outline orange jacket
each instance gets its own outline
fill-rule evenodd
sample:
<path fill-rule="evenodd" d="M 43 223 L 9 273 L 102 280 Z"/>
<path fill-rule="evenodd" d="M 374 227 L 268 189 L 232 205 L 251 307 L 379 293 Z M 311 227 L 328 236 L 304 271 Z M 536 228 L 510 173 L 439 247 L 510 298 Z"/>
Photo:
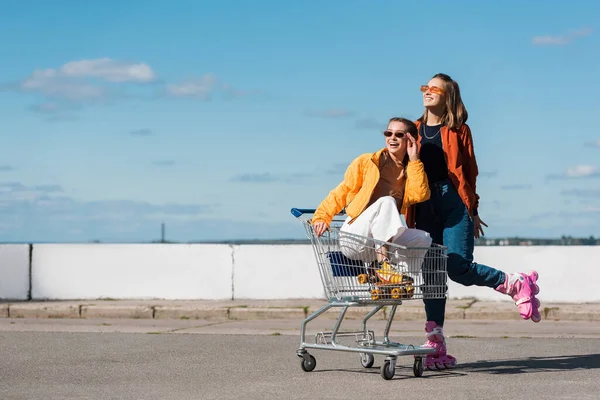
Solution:
<path fill-rule="evenodd" d="M 317 208 L 312 219 L 313 224 L 319 221 L 330 224 L 334 216 L 345 208 L 346 214 L 354 219 L 364 211 L 380 178 L 379 167 L 379 160 L 382 153 L 388 149 L 384 148 L 374 153 L 364 153 L 353 160 L 345 172 L 344 179 L 337 187 L 333 189 Z M 428 200 L 430 196 L 429 184 L 421 160 L 409 161 L 406 167 L 406 182 L 401 213 L 404 214 L 411 205 Z"/>
<path fill-rule="evenodd" d="M 443 126 L 440 132 L 450 180 L 454 183 L 458 193 L 472 218 L 479 205 L 479 196 L 476 192 L 476 179 L 478 175 L 478 168 L 474 152 L 473 141 L 471 131 L 467 124 L 463 124 L 457 131 L 449 129 L 447 126 Z M 414 206 L 407 211 L 406 220 L 409 227 L 415 227 Z M 415 121 L 417 128 L 420 128 L 421 122 Z M 418 147 L 420 151 L 420 140 L 418 140 Z"/>

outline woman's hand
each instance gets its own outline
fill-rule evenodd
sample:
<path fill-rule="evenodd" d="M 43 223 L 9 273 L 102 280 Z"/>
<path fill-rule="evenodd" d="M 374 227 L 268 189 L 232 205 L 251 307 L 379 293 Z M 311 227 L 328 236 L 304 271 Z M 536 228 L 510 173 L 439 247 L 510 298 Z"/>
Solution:
<path fill-rule="evenodd" d="M 410 161 L 417 161 L 418 159 L 418 152 L 416 140 L 412 135 L 408 134 L 405 136 L 408 138 L 407 145 L 407 153 L 409 157 Z"/>
<path fill-rule="evenodd" d="M 320 222 L 316 222 L 313 226 L 314 231 L 317 237 L 319 237 L 327 230 L 329 226 L 325 222 L 319 221 Z"/>
<path fill-rule="evenodd" d="M 473 217 L 474 229 L 474 235 L 476 239 L 479 239 L 481 232 L 481 236 L 485 235 L 483 230 L 482 225 L 488 227 L 486 223 L 482 221 L 478 215 L 477 215 Z"/>

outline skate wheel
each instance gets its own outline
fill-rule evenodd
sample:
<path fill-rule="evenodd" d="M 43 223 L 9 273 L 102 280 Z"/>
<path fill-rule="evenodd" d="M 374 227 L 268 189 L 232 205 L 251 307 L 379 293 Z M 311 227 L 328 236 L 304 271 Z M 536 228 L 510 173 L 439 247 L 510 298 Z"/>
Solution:
<path fill-rule="evenodd" d="M 536 282 L 539 278 L 539 274 L 535 271 L 531 270 L 529 274 L 532 279 L 535 278 Z"/>
<path fill-rule="evenodd" d="M 414 296 L 414 292 L 415 290 L 414 286 L 409 284 L 410 285 L 407 285 L 405 289 L 406 291 L 406 297 L 408 298 L 412 298 Z"/>
<path fill-rule="evenodd" d="M 444 367 L 447 369 L 453 369 L 456 365 L 456 360 L 454 359 L 451 361 L 447 361 L 449 362 L 444 363 Z"/>
<path fill-rule="evenodd" d="M 534 323 L 539 323 L 541 320 L 541 315 L 537 314 L 532 314 L 531 319 Z"/>
<path fill-rule="evenodd" d="M 314 370 L 316 366 L 316 360 L 313 356 L 308 353 L 306 353 L 302 356 L 301 367 L 305 372 L 309 372 Z"/>
<path fill-rule="evenodd" d="M 539 294 L 540 290 L 538 285 L 536 284 L 534 284 L 532 290 L 533 295 L 535 295 Z"/>
<path fill-rule="evenodd" d="M 374 362 L 374 358 L 373 354 L 369 353 L 361 353 L 360 355 L 361 361 L 361 365 L 365 368 L 370 368 L 373 366 Z"/>
<path fill-rule="evenodd" d="M 393 288 L 391 291 L 391 295 L 393 299 L 398 299 L 402 297 L 403 297 L 404 292 L 404 288 Z"/>
<path fill-rule="evenodd" d="M 418 357 L 416 358 L 415 358 L 413 366 L 413 373 L 415 377 L 421 377 L 423 374 L 424 368 L 423 363 L 423 359 L 419 357 Z"/>
<path fill-rule="evenodd" d="M 367 274 L 359 274 L 357 277 L 358 282 L 359 284 L 363 284 L 367 283 L 369 279 Z"/>
<path fill-rule="evenodd" d="M 382 293 L 381 290 L 377 289 L 373 289 L 371 292 L 371 296 L 372 300 L 379 300 Z"/>
<path fill-rule="evenodd" d="M 383 379 L 387 380 L 391 380 L 395 374 L 395 367 L 392 365 L 391 360 L 386 359 L 382 365 L 381 368 L 380 373 Z"/>

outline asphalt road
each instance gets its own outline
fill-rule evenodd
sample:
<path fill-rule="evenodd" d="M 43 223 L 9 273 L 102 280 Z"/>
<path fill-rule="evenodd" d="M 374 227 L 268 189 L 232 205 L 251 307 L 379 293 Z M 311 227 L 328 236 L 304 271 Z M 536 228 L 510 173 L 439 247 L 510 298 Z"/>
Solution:
<path fill-rule="evenodd" d="M 470 328 L 472 336 L 458 335 L 449 339 L 453 354 L 459 359 L 460 366 L 452 371 L 434 372 L 425 371 L 421 379 L 412 375 L 412 357 L 399 357 L 395 377 L 387 382 L 378 373 L 383 357 L 376 357 L 374 368 L 363 369 L 356 354 L 320 350 L 312 351 L 317 361 L 316 369 L 309 373 L 303 372 L 295 352 L 298 346 L 297 321 L 251 321 L 232 325 L 203 321 L 176 321 L 158 324 L 142 321 L 1 320 L 0 325 L 0 398 L 5 399 L 309 399 L 425 398 L 458 399 L 597 399 L 600 388 L 600 339 L 594 324 L 572 325 L 578 333 L 566 338 L 557 331 L 561 326 L 548 321 L 544 329 L 541 324 L 515 325 L 535 332 L 526 336 L 520 331 L 512 337 L 504 334 L 506 321 Z M 405 331 L 399 331 L 392 339 L 407 343 L 421 344 L 423 335 L 413 333 L 421 323 Z"/>

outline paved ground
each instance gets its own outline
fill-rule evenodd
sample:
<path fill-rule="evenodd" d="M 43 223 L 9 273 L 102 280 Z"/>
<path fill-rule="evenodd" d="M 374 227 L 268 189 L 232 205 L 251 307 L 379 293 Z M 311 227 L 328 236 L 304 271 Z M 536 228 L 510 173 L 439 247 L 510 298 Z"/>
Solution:
<path fill-rule="evenodd" d="M 597 323 L 584 321 L 545 321 L 536 325 L 529 321 L 451 320 L 446 326 L 450 348 L 461 364 L 453 371 L 425 372 L 423 378 L 413 378 L 411 357 L 400 357 L 394 380 L 386 381 L 379 376 L 379 367 L 383 358 L 378 356 L 372 369 L 361 368 L 356 354 L 328 351 L 312 351 L 317 360 L 316 370 L 309 373 L 302 372 L 297 355 L 299 319 L 238 321 L 124 319 L 44 319 L 0 318 L 0 398 L 8 399 L 282 399 L 438 398 L 443 394 L 443 399 L 501 399 L 510 398 L 546 399 L 597 399 L 600 388 L 600 331 Z M 421 344 L 423 338 L 421 321 L 399 321 L 393 325 L 392 339 L 406 343 Z M 316 331 L 331 329 L 332 319 L 317 319 L 308 328 L 310 341 Z M 355 329 L 359 321 L 348 319 L 341 328 Z M 383 321 L 375 321 L 370 327 L 378 333 L 383 326 Z"/>

